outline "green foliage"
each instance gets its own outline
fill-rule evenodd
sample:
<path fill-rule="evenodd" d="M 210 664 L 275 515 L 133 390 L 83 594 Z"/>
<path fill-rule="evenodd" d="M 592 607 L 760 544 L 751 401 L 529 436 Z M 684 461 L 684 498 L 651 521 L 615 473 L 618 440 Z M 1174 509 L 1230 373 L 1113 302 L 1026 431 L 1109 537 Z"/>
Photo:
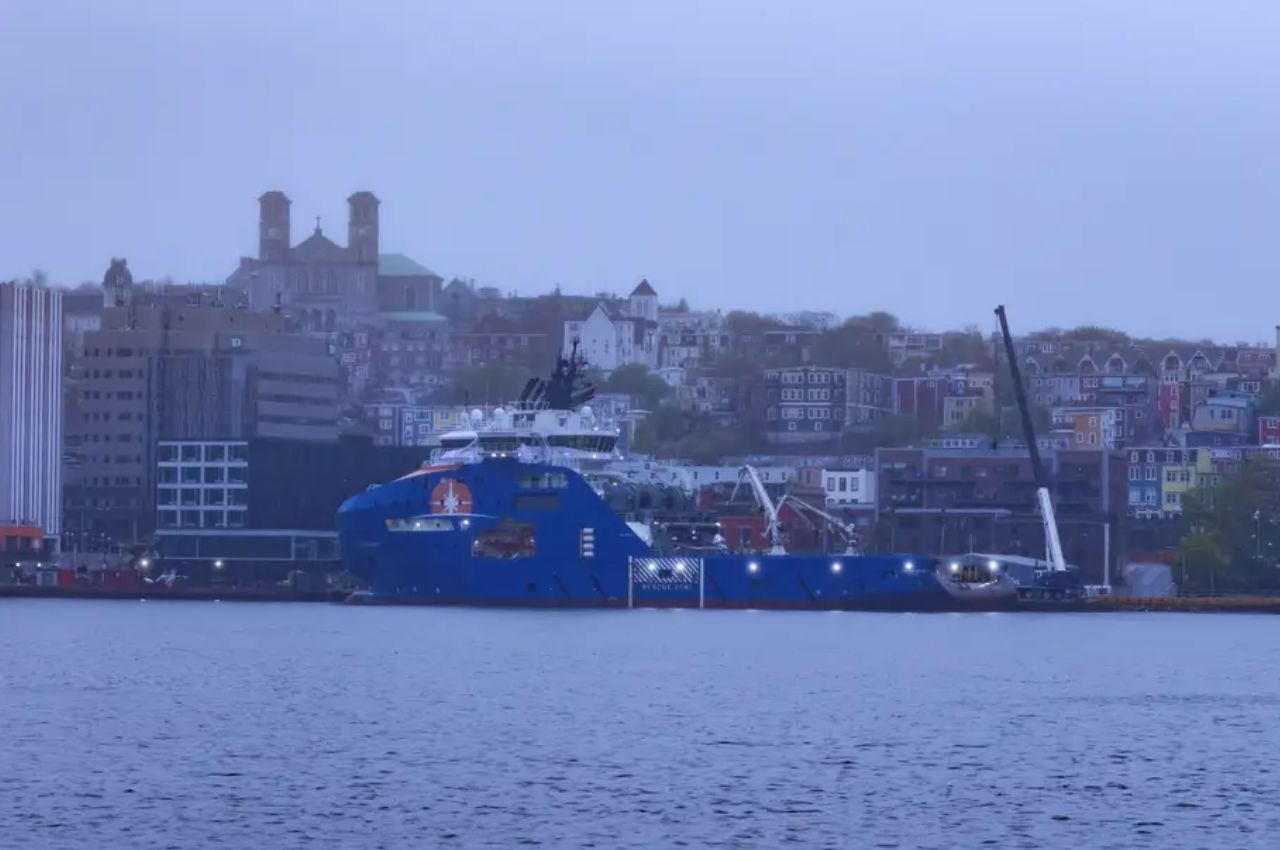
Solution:
<path fill-rule="evenodd" d="M 685 412 L 671 401 L 663 404 L 637 425 L 632 446 L 637 452 L 667 458 L 677 458 L 698 463 L 716 463 L 726 455 L 743 454 L 760 450 L 765 447 L 763 436 L 754 434 L 737 423 L 730 425 L 719 422 L 710 416 Z"/>
<path fill-rule="evenodd" d="M 1245 463 L 1238 475 L 1227 478 L 1216 488 L 1194 488 L 1183 496 L 1183 517 L 1187 531 L 1180 544 L 1180 556 L 1186 575 L 1186 585 L 1197 590 L 1237 590 L 1276 586 L 1280 579 L 1276 566 L 1280 558 L 1280 525 L 1277 521 L 1277 498 L 1280 494 L 1280 465 L 1270 459 L 1258 458 Z"/>
<path fill-rule="evenodd" d="M 728 313 L 725 318 L 725 324 L 730 334 L 735 336 L 745 333 L 751 333 L 778 329 L 786 326 L 779 320 L 764 316 L 754 312 L 734 310 Z"/>
<path fill-rule="evenodd" d="M 1272 381 L 1268 381 L 1258 401 L 1257 411 L 1259 415 L 1275 415 L 1280 414 L 1280 382 Z"/>
<path fill-rule="evenodd" d="M 465 369 L 458 373 L 450 384 L 440 391 L 438 398 L 443 403 L 487 406 L 508 404 L 516 399 L 528 380 L 535 373 L 528 367 L 494 363 Z"/>
<path fill-rule="evenodd" d="M 921 445 L 923 440 L 936 435 L 938 430 L 935 425 L 915 416 L 897 415 L 888 415 L 876 421 L 872 431 L 873 445 L 881 447 L 901 447 Z"/>
<path fill-rule="evenodd" d="M 942 349 L 928 361 L 930 365 L 945 367 L 970 364 L 987 371 L 995 368 L 992 343 L 980 334 L 976 328 L 966 328 L 965 333 L 944 334 Z"/>
<path fill-rule="evenodd" d="M 877 373 L 886 374 L 892 371 L 892 364 L 882 337 L 869 317 L 853 317 L 840 326 L 817 335 L 813 346 L 815 365 L 840 368 L 858 368 Z M 897 321 L 888 314 L 871 314 L 875 316 L 889 317 L 880 322 Z"/>
<path fill-rule="evenodd" d="M 631 395 L 643 409 L 652 411 L 658 409 L 662 402 L 671 395 L 671 389 L 667 383 L 659 377 L 649 372 L 645 366 L 637 364 L 627 364 L 616 369 L 598 386 L 601 392 Z"/>

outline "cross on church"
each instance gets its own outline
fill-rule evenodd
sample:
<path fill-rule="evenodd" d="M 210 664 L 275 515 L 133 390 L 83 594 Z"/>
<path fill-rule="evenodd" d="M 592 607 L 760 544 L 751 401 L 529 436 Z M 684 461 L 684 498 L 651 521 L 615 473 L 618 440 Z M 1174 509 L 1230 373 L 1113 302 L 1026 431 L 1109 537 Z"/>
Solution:
<path fill-rule="evenodd" d="M 318 214 L 315 218 L 316 222 L 315 231 L 317 234 L 321 233 L 321 218 Z"/>

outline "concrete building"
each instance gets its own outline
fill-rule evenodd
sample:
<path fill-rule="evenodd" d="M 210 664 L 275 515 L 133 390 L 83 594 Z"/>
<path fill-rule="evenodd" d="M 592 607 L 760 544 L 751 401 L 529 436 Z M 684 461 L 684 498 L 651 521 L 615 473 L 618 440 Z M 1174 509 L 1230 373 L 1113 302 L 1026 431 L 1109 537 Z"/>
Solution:
<path fill-rule="evenodd" d="M 56 548 L 62 532 L 63 339 L 63 294 L 58 290 L 6 282 L 0 285 L 0 527 L 38 529 L 45 548 Z"/>
<path fill-rule="evenodd" d="M 236 585 L 274 583 L 306 573 L 309 587 L 323 586 L 323 575 L 341 572 L 334 517 L 342 501 L 372 484 L 392 480 L 420 466 L 420 451 L 376 448 L 367 438 L 343 438 L 329 442 L 266 439 L 160 441 L 157 448 L 157 506 L 153 572 L 175 571 L 192 579 Z"/>
<path fill-rule="evenodd" d="M 76 547 L 94 549 L 111 543 L 124 544 L 146 539 L 153 521 L 155 453 L 158 440 L 224 440 L 266 437 L 324 442 L 337 439 L 338 370 L 330 342 L 284 333 L 284 316 L 213 307 L 176 308 L 110 307 L 104 313 L 102 330 L 87 332 L 72 371 L 78 394 L 76 417 L 67 423 L 68 466 L 65 504 Z"/>

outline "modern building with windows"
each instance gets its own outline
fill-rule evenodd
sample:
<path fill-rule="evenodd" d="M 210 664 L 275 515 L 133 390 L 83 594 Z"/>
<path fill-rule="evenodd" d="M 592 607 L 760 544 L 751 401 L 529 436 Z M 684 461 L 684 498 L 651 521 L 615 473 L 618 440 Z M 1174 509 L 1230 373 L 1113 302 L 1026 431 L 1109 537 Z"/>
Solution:
<path fill-rule="evenodd" d="M 0 283 L 0 526 L 12 529 L 27 529 L 29 533 L 13 534 L 14 539 L 33 539 L 38 532 L 41 549 L 56 549 L 62 531 L 63 337 L 62 293 L 55 289 L 14 283 Z"/>
<path fill-rule="evenodd" d="M 69 379 L 76 395 L 74 415 L 67 423 L 67 475 L 64 508 L 74 547 L 93 551 L 112 544 L 129 545 L 146 540 L 153 525 L 157 442 L 164 440 L 242 440 L 260 437 L 328 442 L 336 440 L 338 431 L 338 368 L 333 346 L 324 339 L 287 333 L 283 316 L 212 306 L 182 308 L 129 306 L 105 308 L 102 329 L 85 333 Z"/>
<path fill-rule="evenodd" d="M 377 447 L 367 438 L 350 437 L 328 442 L 265 439 L 163 440 L 156 445 L 155 569 L 232 584 L 278 582 L 299 570 L 313 575 L 340 571 L 335 524 L 336 510 L 347 497 L 415 470 L 421 463 L 421 452 L 411 449 Z"/>

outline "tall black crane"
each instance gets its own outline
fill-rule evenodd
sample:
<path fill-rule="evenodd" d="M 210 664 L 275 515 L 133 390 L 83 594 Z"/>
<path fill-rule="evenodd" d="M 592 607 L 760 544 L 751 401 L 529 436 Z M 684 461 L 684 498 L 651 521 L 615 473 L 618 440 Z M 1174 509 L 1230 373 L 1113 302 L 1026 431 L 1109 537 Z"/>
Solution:
<path fill-rule="evenodd" d="M 999 305 L 995 310 L 999 322 L 1014 391 L 1020 415 L 1024 436 L 1027 442 L 1036 487 L 1037 499 L 1043 522 L 1049 568 L 1052 572 L 1065 572 L 1066 568 L 1049 487 L 1049 482 L 1037 444 L 1035 432 L 1017 359 L 1009 329 L 1004 305 Z"/>

